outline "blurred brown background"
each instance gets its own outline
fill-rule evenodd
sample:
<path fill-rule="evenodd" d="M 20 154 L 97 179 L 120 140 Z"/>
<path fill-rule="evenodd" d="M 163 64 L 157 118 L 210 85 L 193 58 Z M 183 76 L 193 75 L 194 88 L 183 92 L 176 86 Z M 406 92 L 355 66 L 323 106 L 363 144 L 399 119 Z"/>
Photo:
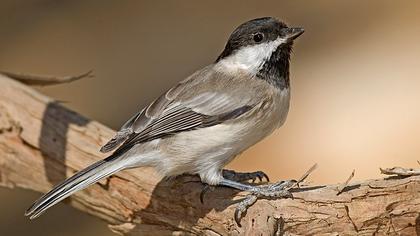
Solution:
<path fill-rule="evenodd" d="M 212 62 L 221 51 L 230 32 L 239 24 L 249 19 L 262 16 L 275 16 L 285 20 L 291 25 L 304 27 L 307 31 L 296 43 L 291 67 L 292 83 L 292 105 L 287 122 L 279 131 L 243 154 L 228 167 L 238 170 L 264 170 L 272 179 L 295 178 L 315 162 L 320 167 L 310 178 L 315 183 L 344 181 L 352 170 L 356 169 L 356 179 L 380 177 L 378 167 L 406 166 L 416 167 L 420 151 L 420 1 L 295 1 L 207 1 L 100 1 L 0 0 L 0 69 L 11 71 L 42 74 L 73 75 L 93 68 L 97 77 L 68 84 L 38 89 L 59 100 L 67 101 L 66 106 L 116 129 L 129 117 L 165 90 L 197 69 Z M 23 212 L 40 194 L 23 190 L 0 188 L 0 235 L 111 235 L 104 223 L 62 204 L 54 208 L 37 220 L 30 222 L 23 217 Z"/>

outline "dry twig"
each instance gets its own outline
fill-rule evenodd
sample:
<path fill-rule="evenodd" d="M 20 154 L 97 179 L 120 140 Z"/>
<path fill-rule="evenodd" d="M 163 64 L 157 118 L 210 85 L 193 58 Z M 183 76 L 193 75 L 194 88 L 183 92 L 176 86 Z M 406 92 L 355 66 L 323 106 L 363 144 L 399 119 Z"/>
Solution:
<path fill-rule="evenodd" d="M 311 168 L 306 171 L 295 183 L 288 188 L 289 189 L 291 189 L 295 187 L 299 187 L 299 184 L 303 182 L 317 167 L 317 164 L 314 164 Z"/>
<path fill-rule="evenodd" d="M 345 182 L 337 188 L 338 192 L 337 191 L 337 195 L 341 194 L 348 185 L 351 180 L 354 176 L 355 174 L 355 170 L 353 170 L 351 174 Z"/>
<path fill-rule="evenodd" d="M 87 72 L 79 75 L 73 76 L 51 76 L 39 75 L 27 74 L 11 72 L 4 71 L 0 71 L 0 74 L 2 74 L 9 77 L 28 85 L 41 85 L 43 86 L 48 85 L 52 85 L 71 82 L 84 78 L 88 78 L 93 77 L 92 70 L 91 70 Z"/>

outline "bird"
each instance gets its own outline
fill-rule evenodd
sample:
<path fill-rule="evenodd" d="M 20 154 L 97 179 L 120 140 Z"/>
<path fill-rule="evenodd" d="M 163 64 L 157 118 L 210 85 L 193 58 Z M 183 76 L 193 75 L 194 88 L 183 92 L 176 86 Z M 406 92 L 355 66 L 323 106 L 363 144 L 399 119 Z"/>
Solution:
<path fill-rule="evenodd" d="M 222 186 L 248 192 L 257 197 L 290 197 L 291 193 L 285 188 L 291 183 L 283 180 L 273 184 L 254 185 L 244 180 L 268 177 L 264 172 L 239 173 L 222 169 L 238 155 L 270 134 L 285 122 L 290 106 L 290 82 L 289 64 L 294 40 L 305 31 L 300 27 L 289 27 L 282 21 L 274 17 L 262 17 L 247 21 L 238 26 L 231 34 L 223 50 L 214 62 L 195 72 L 172 87 L 133 116 L 116 132 L 115 136 L 99 150 L 105 153 L 112 153 L 108 157 L 93 164 L 80 171 L 56 186 L 36 201 L 24 214 L 31 219 L 38 217 L 45 211 L 65 198 L 119 171 L 137 167 L 153 167 L 164 177 L 173 177 L 185 174 L 198 175 L 202 183 L 212 186 Z M 238 215 L 244 212 L 247 204 L 238 205 Z"/>

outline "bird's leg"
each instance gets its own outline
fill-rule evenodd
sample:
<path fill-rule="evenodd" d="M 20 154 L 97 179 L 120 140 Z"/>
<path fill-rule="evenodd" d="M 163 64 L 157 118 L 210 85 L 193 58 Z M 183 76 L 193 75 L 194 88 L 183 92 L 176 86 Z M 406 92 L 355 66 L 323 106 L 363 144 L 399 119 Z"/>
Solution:
<path fill-rule="evenodd" d="M 271 184 L 267 184 L 256 186 L 240 183 L 225 178 L 220 181 L 219 185 L 229 187 L 240 190 L 250 192 L 250 194 L 246 196 L 244 200 L 239 203 L 235 211 L 235 220 L 239 226 L 240 224 L 240 219 L 242 215 L 246 212 L 248 208 L 256 202 L 258 198 L 267 198 L 271 199 L 278 198 L 291 198 L 293 197 L 289 189 L 296 184 L 296 181 L 294 180 L 279 181 L 279 182 Z"/>
<path fill-rule="evenodd" d="M 249 172 L 236 172 L 232 170 L 222 169 L 222 174 L 223 178 L 237 182 L 246 182 L 252 180 L 252 184 L 253 183 L 258 179 L 261 183 L 265 178 L 266 182 L 269 182 L 269 178 L 267 174 L 266 175 L 263 171 Z M 201 203 L 204 203 L 204 195 L 209 191 L 214 189 L 214 186 L 212 186 L 205 184 L 205 185 L 200 195 L 200 199 Z"/>
<path fill-rule="evenodd" d="M 223 186 L 232 188 L 244 191 L 250 192 L 250 193 L 259 197 L 269 197 L 267 198 L 275 197 L 273 198 L 280 197 L 292 197 L 290 192 L 287 190 L 296 183 L 296 180 L 289 180 L 281 181 L 271 184 L 258 185 L 258 186 L 246 184 L 234 181 L 224 178 L 219 182 L 219 186 Z"/>
<path fill-rule="evenodd" d="M 251 172 L 236 172 L 232 170 L 228 170 L 224 169 L 222 172 L 223 177 L 230 180 L 237 182 L 245 182 L 251 180 L 254 182 L 255 182 L 257 178 L 260 182 L 262 182 L 264 178 L 268 183 L 269 181 L 269 177 L 265 173 L 261 171 Z"/>

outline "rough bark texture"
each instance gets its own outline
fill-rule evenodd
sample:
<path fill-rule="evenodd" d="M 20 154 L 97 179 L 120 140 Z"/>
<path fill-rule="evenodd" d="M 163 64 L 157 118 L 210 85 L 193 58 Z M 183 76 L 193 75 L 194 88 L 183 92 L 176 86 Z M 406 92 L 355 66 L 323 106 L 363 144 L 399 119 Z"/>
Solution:
<path fill-rule="evenodd" d="M 271 200 L 260 200 L 250 208 L 242 220 L 242 227 L 238 227 L 232 218 L 237 201 L 243 194 L 224 188 L 218 188 L 214 191 L 207 193 L 204 204 L 200 203 L 199 197 L 202 187 L 196 177 L 186 176 L 168 181 L 162 180 L 150 169 L 141 168 L 122 172 L 71 197 L 67 202 L 83 211 L 105 220 L 113 231 L 128 235 L 158 235 L 177 234 L 230 235 L 371 235 L 411 235 L 420 234 L 420 176 L 403 177 L 392 177 L 349 184 L 341 194 L 337 195 L 338 185 L 308 187 L 294 192 L 295 199 Z M 98 159 L 105 157 L 98 150 L 113 134 L 112 130 L 96 122 L 83 117 L 63 107 L 47 97 L 20 83 L 0 75 L 0 185 L 10 187 L 20 187 L 46 193 L 55 184 Z"/>

